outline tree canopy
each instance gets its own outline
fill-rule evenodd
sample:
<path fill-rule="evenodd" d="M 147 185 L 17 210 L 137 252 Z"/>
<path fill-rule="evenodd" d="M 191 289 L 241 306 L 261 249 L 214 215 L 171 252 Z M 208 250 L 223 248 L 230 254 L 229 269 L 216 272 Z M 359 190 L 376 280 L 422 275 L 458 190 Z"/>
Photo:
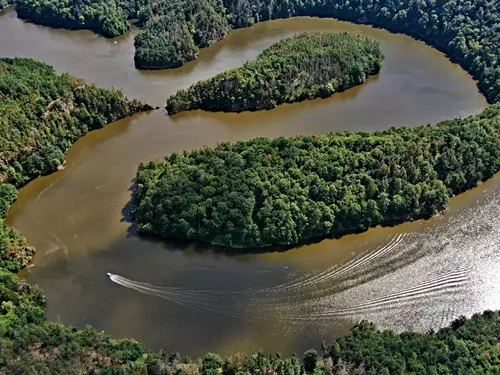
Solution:
<path fill-rule="evenodd" d="M 192 0 L 188 1 L 178 0 L 160 0 L 145 8 L 141 12 L 140 24 L 144 26 L 142 31 L 135 37 L 135 66 L 140 69 L 161 69 L 178 67 L 189 61 L 197 59 L 199 48 L 207 47 L 215 42 L 224 38 L 229 32 L 231 27 L 227 19 L 223 2 L 219 0 Z"/>
<path fill-rule="evenodd" d="M 97 88 L 67 74 L 58 75 L 49 65 L 31 59 L 17 58 L 0 58 L 0 161 L 0 183 L 8 182 L 20 187 L 31 179 L 56 170 L 64 161 L 64 153 L 77 139 L 91 130 L 100 128 L 109 123 L 137 112 L 152 108 L 134 100 L 129 102 L 120 91 Z"/>
<path fill-rule="evenodd" d="M 363 83 L 368 76 L 379 72 L 384 57 L 377 41 L 347 33 L 304 33 L 290 38 L 286 38 L 265 49 L 256 59 L 238 68 L 229 70 L 205 81 L 198 82 L 186 90 L 181 90 L 167 99 L 167 110 L 171 114 L 190 109 L 201 109 L 215 111 L 230 111 L 237 112 L 246 110 L 271 109 L 282 103 L 299 101 L 311 98 L 331 96 L 335 92 Z"/>
<path fill-rule="evenodd" d="M 346 132 L 315 136 L 280 137 L 272 140 L 259 138 L 243 142 L 221 144 L 214 148 L 203 148 L 192 152 L 174 153 L 163 160 L 141 164 L 137 174 L 137 190 L 134 201 L 135 220 L 140 231 L 161 236 L 202 240 L 214 244 L 233 247 L 259 247 L 273 245 L 292 246 L 311 238 L 329 236 L 366 229 L 380 224 L 397 222 L 430 216 L 445 208 L 449 197 L 476 186 L 480 181 L 490 178 L 500 169 L 500 105 L 494 105 L 479 115 L 464 119 L 448 120 L 433 126 L 392 128 L 388 130 L 371 133 L 361 132 Z"/>
<path fill-rule="evenodd" d="M 500 71 L 498 60 L 500 56 L 500 0 L 446 0 L 442 1 L 382 0 L 375 2 L 368 0 L 341 1 L 335 0 L 292 0 L 284 1 L 256 0 L 87 0 L 16 0 L 19 16 L 44 25 L 71 28 L 87 28 L 110 37 L 120 35 L 128 30 L 127 18 L 138 18 L 143 29 L 135 38 L 135 65 L 142 69 L 157 69 L 177 67 L 196 58 L 199 50 L 225 37 L 231 28 L 246 27 L 265 20 L 298 16 L 333 17 L 354 22 L 376 25 L 419 38 L 444 51 L 454 61 L 459 63 L 477 79 L 480 88 L 491 103 L 500 101 Z"/>
<path fill-rule="evenodd" d="M 123 34 L 128 31 L 130 27 L 127 20 L 131 18 L 137 18 L 140 9 L 149 1 L 145 0 L 106 0 L 102 1 L 92 0 L 13 0 L 16 4 L 16 9 L 20 17 L 42 25 L 60 28 L 75 29 L 89 29 L 106 37 L 115 37 Z"/>
<path fill-rule="evenodd" d="M 18 232 L 2 223 L 10 205 L 17 197 L 17 188 L 34 178 L 52 172 L 64 163 L 64 152 L 79 138 L 91 130 L 99 128 L 111 122 L 151 107 L 135 100 L 131 101 L 127 100 L 120 91 L 100 89 L 68 74 L 57 74 L 53 68 L 46 64 L 31 59 L 19 58 L 0 58 L 0 266 L 15 271 L 27 266 L 34 251 Z"/>

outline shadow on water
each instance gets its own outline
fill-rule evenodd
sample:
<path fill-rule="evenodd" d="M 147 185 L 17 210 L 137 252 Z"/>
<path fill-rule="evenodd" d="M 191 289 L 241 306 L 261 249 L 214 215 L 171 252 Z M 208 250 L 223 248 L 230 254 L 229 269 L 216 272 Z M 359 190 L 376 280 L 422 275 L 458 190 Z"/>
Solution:
<path fill-rule="evenodd" d="M 332 234 L 317 236 L 299 241 L 297 244 L 287 245 L 274 245 L 252 248 L 232 247 L 214 244 L 198 240 L 194 240 L 173 237 L 167 239 L 163 238 L 156 234 L 146 233 L 140 233 L 134 221 L 133 212 L 134 206 L 133 197 L 138 188 L 135 179 L 128 190 L 130 193 L 130 199 L 122 209 L 122 217 L 121 222 L 125 222 L 130 224 L 127 230 L 127 237 L 135 237 L 156 244 L 163 244 L 164 248 L 171 252 L 183 251 L 187 248 L 197 253 L 211 252 L 217 254 L 228 256 L 252 255 L 271 253 L 281 253 L 304 246 L 314 245 L 326 240 L 340 239 L 345 236 L 363 233 L 371 229 L 378 228 L 392 228 L 407 222 L 412 222 L 418 220 L 427 220 L 433 217 L 430 215 L 425 215 L 409 220 L 402 218 L 398 218 L 386 221 L 374 227 L 362 228 L 345 229 Z"/>
<path fill-rule="evenodd" d="M 183 238 L 174 238 L 162 239 L 159 235 L 148 233 L 140 233 L 136 225 L 133 221 L 128 229 L 128 237 L 137 237 L 145 241 L 158 244 L 163 244 L 166 249 L 171 252 L 184 251 L 188 246 L 190 250 L 198 253 L 211 252 L 222 255 L 229 256 L 237 256 L 255 254 L 280 253 L 306 246 L 314 245 L 326 240 L 337 240 L 349 235 L 360 234 L 366 232 L 370 229 L 383 228 L 394 228 L 408 221 L 402 219 L 392 222 L 383 223 L 377 226 L 364 229 L 355 229 L 345 230 L 332 234 L 315 237 L 300 241 L 296 244 L 292 245 L 273 245 L 255 248 L 231 247 L 204 242 L 200 240 L 191 240 Z M 423 217 L 417 220 L 424 220 L 429 219 L 432 217 Z M 126 207 L 133 203 L 128 202 Z"/>
<path fill-rule="evenodd" d="M 137 190 L 137 184 L 135 178 L 131 181 L 131 184 L 127 191 L 130 192 L 130 198 L 128 202 L 126 204 L 121 211 L 122 215 L 121 222 L 130 223 L 128 224 L 133 224 L 133 197 Z M 129 234 L 131 232 L 134 225 L 131 225 L 128 230 Z M 134 234 L 138 231 L 133 231 Z"/>
<path fill-rule="evenodd" d="M 381 78 L 381 73 L 367 77 L 364 83 L 338 92 L 330 96 L 303 100 L 291 103 L 283 103 L 274 108 L 268 109 L 253 109 L 237 112 L 226 112 L 218 110 L 202 109 L 193 109 L 170 115 L 165 111 L 166 115 L 175 123 L 184 122 L 192 116 L 202 115 L 207 120 L 220 122 L 225 125 L 233 127 L 242 125 L 247 126 L 251 122 L 253 123 L 266 121 L 271 122 L 281 118 L 301 113 L 305 110 L 310 111 L 323 108 L 338 103 L 355 100 L 362 92 L 377 82 Z"/>

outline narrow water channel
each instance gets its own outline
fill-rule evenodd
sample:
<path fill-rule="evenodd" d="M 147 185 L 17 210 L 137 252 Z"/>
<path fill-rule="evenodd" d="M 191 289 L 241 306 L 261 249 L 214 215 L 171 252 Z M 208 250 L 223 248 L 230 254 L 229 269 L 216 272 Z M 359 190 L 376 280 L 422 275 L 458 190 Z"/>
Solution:
<path fill-rule="evenodd" d="M 59 72 L 68 72 L 104 87 L 122 88 L 125 94 L 162 106 L 167 95 L 231 67 L 240 66 L 278 39 L 304 31 L 350 31 L 380 40 L 386 59 L 381 73 L 363 85 L 328 99 L 281 106 L 273 111 L 239 114 L 219 114 L 194 111 L 167 118 L 161 110 L 128 118 L 85 136 L 67 153 L 67 169 L 34 181 L 21 190 L 19 199 L 10 210 L 7 222 L 21 231 L 38 250 L 33 267 L 22 274 L 31 282 L 39 284 L 48 296 L 47 318 L 80 327 L 90 324 L 117 337 L 134 337 L 153 347 L 195 356 L 212 350 L 226 354 L 258 348 L 286 353 L 298 352 L 342 334 L 360 319 L 369 319 L 384 328 L 425 330 L 441 327 L 457 317 L 485 309 L 500 309 L 500 220 L 499 216 L 500 176 L 451 201 L 450 209 L 439 217 L 322 242 L 281 253 L 243 254 L 223 252 L 193 243 L 145 240 L 136 236 L 128 221 L 130 189 L 138 163 L 176 152 L 222 141 L 346 130 L 376 130 L 405 124 L 411 126 L 479 112 L 487 106 L 471 78 L 459 67 L 448 61 L 441 53 L 413 39 L 382 30 L 326 19 L 298 18 L 268 22 L 232 32 L 226 39 L 201 52 L 199 60 L 172 71 L 140 72 L 133 67 L 133 36 L 136 31 L 111 41 L 85 31 L 53 30 L 20 21 L 12 8 L 0 15 L 0 56 L 31 56 L 53 65 Z"/>

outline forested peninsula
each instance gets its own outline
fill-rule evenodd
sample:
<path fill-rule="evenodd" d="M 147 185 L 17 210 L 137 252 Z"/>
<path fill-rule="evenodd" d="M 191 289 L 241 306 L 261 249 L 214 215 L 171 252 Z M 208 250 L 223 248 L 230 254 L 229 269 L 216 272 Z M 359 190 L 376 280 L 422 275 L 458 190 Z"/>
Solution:
<path fill-rule="evenodd" d="M 12 256 L 12 248 L 28 248 L 27 242 L 19 233 L 0 223 L 0 372 L 7 374 L 33 374 L 172 375 L 249 375 L 276 374 L 280 375 L 399 374 L 439 375 L 460 374 L 500 374 L 498 342 L 500 335 L 500 313 L 488 311 L 468 319 L 459 318 L 447 328 L 425 334 L 378 331 L 369 323 L 361 322 L 346 335 L 323 346 L 320 352 L 306 351 L 301 362 L 297 357 L 266 356 L 261 352 L 224 359 L 210 353 L 201 360 L 180 359 L 179 353 L 147 352 L 142 344 L 134 340 L 115 340 L 89 327 L 82 330 L 47 321 L 43 315 L 44 295 L 36 288 L 19 279 L 11 272 L 25 264 Z M 144 43 L 135 55 L 143 59 L 138 65 L 153 67 L 168 66 L 164 59 L 174 57 L 178 64 L 196 57 L 197 48 L 225 35 L 228 23 L 234 27 L 246 26 L 265 19 L 300 15 L 334 16 L 357 22 L 371 23 L 422 38 L 443 50 L 455 61 L 459 62 L 479 80 L 479 86 L 490 102 L 500 101 L 499 32 L 499 1 L 474 0 L 466 2 L 458 1 L 422 2 L 410 0 L 372 2 L 367 0 L 344 2 L 333 1 L 275 2 L 236 1 L 229 0 L 216 4 L 230 12 L 223 18 L 210 1 L 188 3 L 177 17 L 157 16 L 151 18 L 158 29 L 151 28 L 149 38 L 146 24 L 140 34 Z M 498 107 L 494 106 L 479 116 L 439 124 L 440 129 L 464 127 L 463 137 L 454 133 L 442 138 L 450 145 L 469 147 L 472 155 L 479 155 L 477 167 L 458 157 L 468 154 L 459 150 L 457 159 L 451 147 L 441 163 L 439 175 L 449 169 L 458 181 L 455 186 L 468 186 L 459 175 L 472 176 L 479 170 L 485 177 L 489 167 L 478 162 L 492 157 L 487 155 L 489 147 L 471 140 L 483 140 L 491 146 L 491 130 L 498 127 Z M 365 146 L 364 135 L 352 133 L 318 138 L 337 140 L 352 154 L 361 155 Z M 383 140 L 387 139 L 388 155 L 396 155 L 390 143 L 399 137 L 410 137 L 414 134 L 425 134 L 427 126 L 411 132 L 408 128 L 383 131 Z M 60 4 L 53 0 L 42 0 L 43 6 L 59 6 L 68 13 L 74 12 L 83 1 L 67 0 Z M 2 184 L 2 213 L 15 198 L 16 192 L 12 185 Z M 427 145 L 423 142 L 434 138 L 426 138 L 414 146 L 431 151 L 442 144 Z M 314 141 L 289 138 L 290 142 L 309 142 L 315 151 Z M 22 169 L 14 165 L 15 176 L 23 176 Z M 146 18 L 154 13 L 157 2 L 145 8 L 152 10 Z M 194 154 L 175 156 L 188 161 Z M 89 1 L 92 7 L 108 2 Z M 177 38 L 184 38 L 189 44 L 176 43 Z M 195 13 L 196 6 L 210 11 Z M 38 116 L 28 123 L 37 126 Z M 2 121 L 0 138 L 5 138 Z M 437 193 L 444 190 L 438 181 Z M 361 139 L 359 152 L 356 146 L 357 139 Z M 189 181 L 180 174 L 179 182 Z M 348 169 L 360 167 L 345 163 Z M 463 162 L 462 172 L 455 166 Z M 162 176 L 146 178 L 160 181 Z M 264 142 L 278 146 L 275 140 Z M 273 155 L 264 155 L 272 163 Z M 0 72 L 0 78 L 6 73 L 4 67 Z M 307 162 L 315 168 L 313 158 Z M 149 168 L 160 173 L 162 168 Z M 5 98 L 3 93 L 0 99 L 2 106 Z M 426 155 L 422 155 L 424 171 Z M 413 162 L 420 166 L 419 158 Z M 237 165 L 235 171 L 243 169 Z"/>
<path fill-rule="evenodd" d="M 153 108 L 136 100 L 127 100 L 119 90 L 109 90 L 98 88 L 68 74 L 57 74 L 51 66 L 32 59 L 18 58 L 0 58 L 0 119 L 1 123 L 0 144 L 0 183 L 10 183 L 19 188 L 33 178 L 55 171 L 64 161 L 64 152 L 79 138 L 91 130 L 101 128 L 107 124 L 138 112 L 152 109 Z"/>
<path fill-rule="evenodd" d="M 494 105 L 479 115 L 464 119 L 448 120 L 433 126 L 393 128 L 375 133 L 347 132 L 318 136 L 281 137 L 273 140 L 261 138 L 243 142 L 221 144 L 216 147 L 170 155 L 163 161 L 155 161 L 140 165 L 138 172 L 134 216 L 141 233 L 151 233 L 165 238 L 174 237 L 200 240 L 222 246 L 252 248 L 275 245 L 293 246 L 310 239 L 360 231 L 381 224 L 391 224 L 433 215 L 445 208 L 449 197 L 471 188 L 500 171 L 500 105 Z"/>
<path fill-rule="evenodd" d="M 142 29 L 135 39 L 135 65 L 141 69 L 157 69 L 177 67 L 196 58 L 200 48 L 206 47 L 225 37 L 232 28 L 246 27 L 266 20 L 299 16 L 331 17 L 358 23 L 372 24 L 421 39 L 445 52 L 454 61 L 459 63 L 479 81 L 479 87 L 491 103 L 500 101 L 500 70 L 497 65 L 500 54 L 500 13 L 500 0 L 476 0 L 468 1 L 450 0 L 430 2 L 410 0 L 382 0 L 375 2 L 368 0 L 340 1 L 336 0 L 275 1 L 267 0 L 106 0 L 11 0 L 16 3 L 19 16 L 40 24 L 70 28 L 87 28 L 107 36 L 115 36 L 128 30 L 127 18 L 137 18 Z"/>
<path fill-rule="evenodd" d="M 0 63 L 0 266 L 14 272 L 27 265 L 34 251 L 19 233 L 5 225 L 1 221 L 6 216 L 8 208 L 17 197 L 17 189 L 32 179 L 56 170 L 64 163 L 64 152 L 79 138 L 91 130 L 100 128 L 109 123 L 141 111 L 152 109 L 151 107 L 136 100 L 128 101 L 120 91 L 97 88 L 67 74 L 58 75 L 51 66 L 31 59 L 17 58 L 1 58 Z"/>
<path fill-rule="evenodd" d="M 285 102 L 293 102 L 320 97 L 324 98 L 364 82 L 368 76 L 379 73 L 383 60 L 383 55 L 378 41 L 348 33 L 304 33 L 290 38 L 286 38 L 274 44 L 260 53 L 256 59 L 238 68 L 229 70 L 205 81 L 198 82 L 186 90 L 180 90 L 168 99 L 166 108 L 170 114 L 191 109 L 200 109 L 212 111 L 238 112 L 248 110 L 271 109 Z"/>

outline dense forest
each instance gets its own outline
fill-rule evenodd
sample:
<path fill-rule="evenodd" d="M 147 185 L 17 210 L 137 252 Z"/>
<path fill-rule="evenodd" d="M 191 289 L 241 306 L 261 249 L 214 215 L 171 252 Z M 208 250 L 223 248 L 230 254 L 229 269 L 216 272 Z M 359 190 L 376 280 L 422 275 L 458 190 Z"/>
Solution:
<path fill-rule="evenodd" d="M 198 82 L 186 90 L 180 90 L 167 100 L 167 111 L 171 114 L 190 109 L 201 109 L 213 111 L 225 111 L 238 112 L 246 110 L 271 109 L 282 103 L 299 101 L 319 97 L 328 97 L 337 92 L 363 83 L 368 76 L 379 72 L 383 61 L 383 55 L 378 42 L 370 39 L 347 33 L 304 33 L 290 38 L 286 38 L 265 49 L 256 59 L 238 68 L 229 70 L 205 81 Z"/>
<path fill-rule="evenodd" d="M 134 200 L 134 215 L 140 231 L 166 237 L 196 239 L 223 246 L 252 248 L 273 245 L 293 246 L 308 239 L 364 230 L 373 226 L 430 216 L 445 208 L 449 197 L 471 188 L 500 171 L 500 105 L 494 105 L 478 116 L 444 121 L 434 126 L 393 128 L 375 133 L 347 132 L 318 136 L 281 137 L 273 140 L 261 138 L 243 142 L 221 144 L 216 147 L 170 155 L 163 161 L 155 161 L 140 165 L 137 175 L 138 188 Z"/>
<path fill-rule="evenodd" d="M 55 171 L 64 161 L 64 153 L 77 139 L 91 130 L 100 128 L 109 123 L 143 110 L 152 108 L 137 101 L 128 101 L 119 90 L 99 89 L 67 74 L 58 75 L 49 65 L 30 59 L 14 58 L 1 58 L 0 63 L 0 161 L 0 183 L 10 183 L 20 187 L 32 178 Z"/>
<path fill-rule="evenodd" d="M 2 59 L 0 78 L 10 77 L 10 81 L 3 82 L 0 92 L 1 119 L 0 150 L 9 147 L 9 167 L 1 154 L 2 182 L 0 188 L 0 374 L 200 375 L 281 375 L 412 374 L 427 375 L 473 374 L 496 375 L 500 373 L 500 313 L 488 311 L 468 319 L 460 318 L 447 328 L 425 334 L 378 331 L 370 323 L 360 322 L 345 336 L 322 347 L 320 353 L 309 349 L 300 361 L 297 357 L 266 356 L 261 352 L 224 359 L 210 352 L 201 360 L 181 359 L 180 354 L 148 353 L 142 344 L 133 340 L 115 340 L 90 328 L 81 330 L 46 321 L 43 315 L 44 296 L 38 289 L 21 280 L 12 272 L 26 265 L 33 251 L 21 235 L 1 222 L 10 204 L 18 193 L 12 183 L 19 186 L 40 171 L 50 172 L 48 166 L 56 167 L 50 152 L 38 152 L 40 147 L 57 144 L 58 150 L 65 150 L 77 123 L 83 132 L 101 124 L 110 114 L 103 110 L 107 99 L 122 97 L 117 93 L 105 94 L 94 88 L 85 92 L 88 117 L 79 118 L 70 105 L 78 102 L 76 91 L 88 88 L 82 83 L 68 91 L 66 83 L 70 78 L 53 79 L 45 70 L 18 85 L 9 72 L 9 65 L 33 64 L 29 70 L 37 70 L 33 61 Z M 349 177 L 367 200 L 366 207 L 379 209 L 379 200 L 369 198 L 373 188 L 382 189 L 380 207 L 387 208 L 386 215 L 415 214 L 418 208 L 424 215 L 444 205 L 449 196 L 472 186 L 498 168 L 499 108 L 494 106 L 479 116 L 413 129 L 395 129 L 374 133 L 347 133 L 317 137 L 285 138 L 225 144 L 213 150 L 205 149 L 193 153 L 173 154 L 164 162 L 157 162 L 141 169 L 142 178 L 155 182 L 153 188 L 166 179 L 174 190 L 186 183 L 193 201 L 182 203 L 198 207 L 197 194 L 212 194 L 209 171 L 199 169 L 196 163 L 213 162 L 214 171 L 227 162 L 227 176 L 245 172 L 245 162 L 260 166 L 244 188 L 267 177 L 277 185 L 265 185 L 274 205 L 270 209 L 285 211 L 292 205 L 273 198 L 282 188 L 296 195 L 342 199 L 346 204 L 339 209 L 354 208 L 352 223 L 367 221 L 356 210 L 365 206 L 343 199 L 358 192 L 351 189 Z M 226 13 L 219 13 L 217 6 L 206 0 L 197 8 L 211 11 L 198 13 L 187 5 L 176 20 L 176 28 L 169 24 L 172 15 L 154 16 L 164 2 L 156 2 L 141 8 L 124 1 L 119 3 L 125 17 L 134 17 L 132 8 L 145 25 L 142 48 L 143 66 L 162 67 L 162 56 L 182 63 L 184 56 L 195 59 L 198 47 L 222 37 L 231 26 L 240 27 L 271 18 L 308 14 L 376 24 L 420 37 L 444 50 L 479 79 L 479 86 L 491 102 L 500 101 L 499 0 L 486 0 L 425 2 L 417 0 L 346 1 L 320 0 L 274 2 L 224 0 L 222 4 Z M 31 3 L 35 9 L 40 4 L 58 4 L 51 14 L 72 21 L 76 8 L 87 1 L 68 0 L 62 4 L 49 0 Z M 298 165 L 289 171 L 291 179 L 270 177 L 266 169 L 280 170 L 286 161 Z M 163 176 L 168 161 L 177 167 L 178 186 L 174 182 L 175 176 Z M 57 135 L 64 134 L 62 143 L 54 142 L 43 129 L 50 125 Z M 340 177 L 333 183 L 324 190 L 319 176 Z M 312 224 L 306 223 L 304 228 L 313 228 L 318 214 L 323 215 L 322 207 L 312 213 Z M 27 147 L 39 157 L 26 163 L 28 154 L 17 146 Z M 288 183 L 302 180 L 295 170 L 306 173 L 305 186 Z M 227 202 L 232 205 L 248 198 L 233 194 Z M 92 7 L 109 6 L 108 1 L 88 1 Z M 50 122 L 43 117 L 48 110 L 48 117 L 59 111 L 58 121 Z M 156 214 L 153 209 L 145 220 L 165 213 L 161 204 Z M 158 33 L 147 29 L 158 18 Z M 377 172 L 369 162 L 382 159 Z M 227 188 L 236 193 L 238 188 L 229 179 Z M 13 98 L 26 101 L 28 113 Z M 336 156 L 332 170 L 324 161 Z M 207 184 L 207 189 L 199 191 L 198 184 Z M 147 195 L 148 188 L 143 185 L 141 195 Z M 97 121 L 94 110 L 103 111 Z M 216 210 L 228 212 L 222 203 Z M 293 212 L 309 208 L 297 205 Z M 391 157 L 404 162 L 400 167 Z M 178 39 L 190 42 L 186 48 Z M 286 150 L 296 152 L 297 156 L 286 154 Z M 183 163 L 194 163 L 184 170 Z M 278 222 L 279 217 L 271 217 L 271 222 Z M 154 195 L 169 194 L 158 190 Z M 185 55 L 175 56 L 181 49 Z M 201 210 L 199 215 L 212 214 Z M 371 141 L 374 148 L 367 151 Z"/>
<path fill-rule="evenodd" d="M 231 28 L 229 24 L 223 2 L 219 0 L 196 0 L 184 1 L 158 0 L 142 10 L 139 20 L 140 24 L 144 26 L 142 31 L 135 38 L 135 66 L 140 69 L 158 69 L 178 67 L 189 61 L 197 59 L 199 48 L 207 47 L 226 36 Z"/>
<path fill-rule="evenodd" d="M 231 28 L 246 27 L 265 20 L 301 16 L 333 17 L 354 22 L 372 24 L 417 37 L 446 52 L 450 58 L 459 63 L 479 81 L 479 87 L 491 103 L 500 101 L 500 70 L 498 60 L 500 56 L 500 0 L 474 0 L 466 1 L 456 0 L 434 1 L 408 0 L 382 0 L 375 2 L 371 0 L 290 0 L 284 1 L 260 0 L 130 0 L 16 0 L 19 15 L 34 22 L 59 27 L 91 29 L 106 36 L 116 36 L 128 30 L 127 18 L 137 18 L 144 29 L 136 36 L 135 44 L 136 50 L 135 61 L 137 68 L 156 69 L 176 67 L 197 57 L 199 49 L 225 37 Z"/>
<path fill-rule="evenodd" d="M 89 0 L 13 0 L 16 4 L 16 9 L 20 17 L 42 25 L 60 28 L 77 29 L 88 29 L 107 37 L 115 37 L 123 34 L 129 30 L 130 26 L 126 20 L 139 17 L 139 11 L 150 1 L 146 0 L 107 0 L 103 1 Z"/>
<path fill-rule="evenodd" d="M 12 271 L 17 271 L 28 264 L 34 250 L 18 232 L 2 223 L 10 205 L 17 197 L 17 189 L 33 178 L 52 172 L 64 163 L 64 153 L 77 139 L 91 130 L 103 127 L 106 124 L 140 111 L 152 108 L 137 101 L 128 101 L 120 91 L 102 89 L 86 84 L 81 80 L 66 74 L 59 75 L 48 65 L 31 59 L 17 58 L 0 58 L 0 65 L 0 266 Z"/>

